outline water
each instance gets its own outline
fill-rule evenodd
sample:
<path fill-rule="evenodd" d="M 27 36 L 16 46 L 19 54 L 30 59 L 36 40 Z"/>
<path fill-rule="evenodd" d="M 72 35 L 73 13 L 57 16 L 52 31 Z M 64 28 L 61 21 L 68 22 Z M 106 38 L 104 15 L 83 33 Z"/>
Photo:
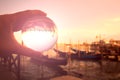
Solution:
<path fill-rule="evenodd" d="M 97 61 L 81 61 L 73 60 L 72 59 L 71 64 L 68 64 L 64 66 L 63 65 L 59 66 L 64 70 L 67 71 L 67 74 L 70 75 L 77 77 L 81 78 L 79 79 L 88 80 L 120 80 L 120 62 L 106 61 L 99 62 Z M 21 76 L 22 80 L 46 80 L 44 79 L 48 80 L 54 77 L 59 74 L 57 71 L 53 70 L 48 67 L 44 65 L 42 65 L 38 63 L 36 64 L 37 63 L 33 63 L 29 60 L 31 59 L 26 59 L 25 57 L 24 63 L 22 60 L 21 67 Z"/>

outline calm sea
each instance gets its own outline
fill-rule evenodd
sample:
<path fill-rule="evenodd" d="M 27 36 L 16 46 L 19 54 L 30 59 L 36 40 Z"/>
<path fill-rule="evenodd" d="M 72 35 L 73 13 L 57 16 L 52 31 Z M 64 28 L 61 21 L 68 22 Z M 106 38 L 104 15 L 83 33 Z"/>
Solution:
<path fill-rule="evenodd" d="M 120 80 L 120 62 L 108 61 L 103 60 L 101 61 L 82 61 L 72 60 L 71 62 L 65 65 L 60 65 L 61 69 L 67 72 L 67 75 L 76 76 L 74 77 L 79 77 L 80 79 L 87 80 Z M 51 68 L 44 65 L 41 65 L 38 61 L 37 63 L 31 62 L 31 59 L 27 57 L 22 57 L 21 60 L 21 79 L 24 80 L 49 80 L 54 77 L 61 76 L 59 72 L 55 70 L 51 69 Z M 49 56 L 50 58 L 55 56 L 56 53 L 52 50 L 46 52 L 43 54 L 48 54 L 51 56 Z M 68 51 L 67 47 L 63 46 L 63 44 L 58 46 L 58 49 L 64 51 Z"/>
<path fill-rule="evenodd" d="M 67 71 L 67 75 L 71 75 L 77 77 L 81 78 L 79 79 L 88 80 L 120 80 L 120 62 L 106 61 L 103 60 L 102 62 L 96 61 L 82 61 L 72 60 L 70 64 L 67 64 L 63 66 L 63 65 L 60 66 L 63 70 Z M 24 59 L 22 56 L 21 61 L 21 79 L 24 80 L 49 80 L 53 77 L 55 77 L 55 75 L 60 74 L 57 71 L 53 70 L 50 68 L 44 65 L 42 65 L 38 63 L 37 64 L 33 62 L 31 62 L 30 58 L 25 57 Z"/>

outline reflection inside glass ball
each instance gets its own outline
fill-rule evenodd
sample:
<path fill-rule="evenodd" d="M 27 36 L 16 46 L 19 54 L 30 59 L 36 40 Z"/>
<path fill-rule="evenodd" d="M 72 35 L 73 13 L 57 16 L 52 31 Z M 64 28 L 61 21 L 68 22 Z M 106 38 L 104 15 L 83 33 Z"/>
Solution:
<path fill-rule="evenodd" d="M 46 17 L 41 17 L 39 18 L 33 18 L 29 20 L 23 25 L 22 30 L 22 39 L 24 43 L 25 46 L 32 49 L 36 51 L 42 52 L 47 50 L 54 46 L 55 42 L 56 44 L 57 38 L 57 32 L 55 24 L 54 25 L 53 21 Z"/>

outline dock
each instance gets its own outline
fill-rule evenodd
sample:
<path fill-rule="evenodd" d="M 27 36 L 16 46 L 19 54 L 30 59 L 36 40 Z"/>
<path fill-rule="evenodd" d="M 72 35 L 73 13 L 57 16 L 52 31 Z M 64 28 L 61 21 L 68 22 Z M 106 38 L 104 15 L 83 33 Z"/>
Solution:
<path fill-rule="evenodd" d="M 12 71 L 11 73 L 5 65 L 1 65 L 0 63 L 0 80 L 16 80 L 17 79 L 15 75 L 13 73 Z"/>

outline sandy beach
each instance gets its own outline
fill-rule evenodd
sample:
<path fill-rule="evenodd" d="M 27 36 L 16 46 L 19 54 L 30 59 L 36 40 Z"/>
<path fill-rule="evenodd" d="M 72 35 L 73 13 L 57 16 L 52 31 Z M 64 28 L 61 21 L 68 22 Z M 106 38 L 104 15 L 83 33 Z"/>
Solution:
<path fill-rule="evenodd" d="M 51 79 L 49 80 L 82 80 L 82 79 L 72 76 L 66 75 L 68 76 L 62 76 Z"/>

